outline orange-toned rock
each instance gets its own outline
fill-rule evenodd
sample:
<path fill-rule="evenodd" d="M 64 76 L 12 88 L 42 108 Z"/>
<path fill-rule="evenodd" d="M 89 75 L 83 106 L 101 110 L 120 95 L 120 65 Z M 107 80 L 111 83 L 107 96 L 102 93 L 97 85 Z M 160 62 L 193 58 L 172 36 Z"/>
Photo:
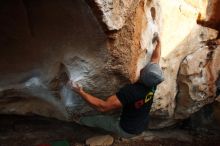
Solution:
<path fill-rule="evenodd" d="M 220 14 L 219 16 L 220 11 L 219 9 L 220 5 L 220 1 L 218 0 L 209 0 L 208 3 L 208 5 L 206 11 L 206 16 L 204 17 L 198 17 L 198 24 L 200 24 L 204 26 L 216 29 L 220 31 Z"/>

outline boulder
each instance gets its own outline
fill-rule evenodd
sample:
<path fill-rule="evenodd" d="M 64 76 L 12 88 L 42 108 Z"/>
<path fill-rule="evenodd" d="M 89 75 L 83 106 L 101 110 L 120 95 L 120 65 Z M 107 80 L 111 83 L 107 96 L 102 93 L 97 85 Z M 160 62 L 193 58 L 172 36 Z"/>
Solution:
<path fill-rule="evenodd" d="M 206 16 L 206 7 L 211 4 L 203 0 L 199 0 L 195 3 L 189 0 L 172 0 L 168 1 L 158 0 L 48 0 L 16 0 L 12 1 L 0 0 L 0 29 L 1 33 L 0 40 L 0 113 L 7 114 L 36 114 L 68 121 L 77 121 L 79 117 L 91 114 L 99 114 L 87 104 L 66 85 L 70 80 L 80 84 L 89 93 L 102 99 L 114 94 L 125 84 L 136 82 L 139 78 L 140 71 L 149 61 L 155 46 L 152 42 L 154 32 L 159 33 L 162 45 L 162 58 L 160 63 L 165 74 L 165 81 L 158 86 L 151 112 L 152 119 L 150 123 L 150 128 L 160 128 L 175 124 L 179 120 L 186 118 L 207 104 L 213 102 L 216 98 L 216 82 L 219 72 L 219 67 L 218 63 L 219 47 L 215 48 L 204 43 L 217 37 L 217 30 L 197 25 L 197 18 L 203 20 Z M 217 10 L 213 9 L 213 17 L 217 19 L 214 14 Z"/>
<path fill-rule="evenodd" d="M 218 58 L 220 54 L 220 46 L 218 45 L 205 45 L 203 46 L 193 53 L 185 57 L 186 58 L 182 61 L 178 75 L 178 93 L 176 97 L 176 101 L 175 118 L 179 118 L 184 119 L 188 117 L 200 109 L 205 105 L 214 102 L 214 101 L 216 97 L 217 87 L 215 82 L 217 81 L 219 75 L 220 67 Z"/>

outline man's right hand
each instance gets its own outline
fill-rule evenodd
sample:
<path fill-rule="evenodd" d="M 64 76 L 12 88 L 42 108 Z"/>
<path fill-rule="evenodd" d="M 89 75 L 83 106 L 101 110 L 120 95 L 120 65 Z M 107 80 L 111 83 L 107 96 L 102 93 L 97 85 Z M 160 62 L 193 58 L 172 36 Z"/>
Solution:
<path fill-rule="evenodd" d="M 158 33 L 154 33 L 154 38 L 156 43 L 157 41 L 157 43 L 152 55 L 151 60 L 152 63 L 159 63 L 161 54 L 161 46 L 160 39 L 158 35 Z"/>
<path fill-rule="evenodd" d="M 159 37 L 157 32 L 156 31 L 153 35 L 152 43 L 154 44 L 156 41 L 157 43 L 160 42 Z"/>

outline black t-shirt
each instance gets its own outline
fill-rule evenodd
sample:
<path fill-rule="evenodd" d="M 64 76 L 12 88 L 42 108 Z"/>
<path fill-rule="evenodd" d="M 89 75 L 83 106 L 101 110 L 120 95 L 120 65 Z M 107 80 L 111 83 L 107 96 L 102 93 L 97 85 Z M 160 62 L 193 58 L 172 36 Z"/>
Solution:
<path fill-rule="evenodd" d="M 156 87 L 152 87 L 150 88 L 140 83 L 136 83 L 132 84 L 129 84 L 120 89 L 116 94 L 116 95 L 122 104 L 123 106 L 122 113 L 120 119 L 120 125 L 122 129 L 128 133 L 133 134 L 138 134 L 144 131 L 145 130 L 148 123 L 148 117 L 151 107 L 153 100 L 154 93 L 156 89 Z"/>

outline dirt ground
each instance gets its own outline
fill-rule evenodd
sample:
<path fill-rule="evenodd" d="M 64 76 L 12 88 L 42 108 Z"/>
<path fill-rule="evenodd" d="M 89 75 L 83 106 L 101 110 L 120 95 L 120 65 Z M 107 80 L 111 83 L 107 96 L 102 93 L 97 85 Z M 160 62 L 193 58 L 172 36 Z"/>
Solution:
<path fill-rule="evenodd" d="M 61 140 L 67 140 L 71 146 L 85 146 L 85 140 L 93 136 L 106 134 L 110 134 L 103 131 L 89 128 L 78 125 L 79 124 L 65 122 L 53 119 L 50 119 L 38 116 L 27 116 L 5 115 L 0 115 L 0 146 L 35 146 L 42 143 L 48 143 L 52 141 Z M 137 138 L 131 139 L 125 139 L 114 136 L 114 141 L 113 146 L 193 146 L 220 146 L 220 134 L 213 132 L 205 131 L 207 132 L 198 132 L 182 129 L 171 129 L 167 130 L 150 131 L 143 135 Z"/>

